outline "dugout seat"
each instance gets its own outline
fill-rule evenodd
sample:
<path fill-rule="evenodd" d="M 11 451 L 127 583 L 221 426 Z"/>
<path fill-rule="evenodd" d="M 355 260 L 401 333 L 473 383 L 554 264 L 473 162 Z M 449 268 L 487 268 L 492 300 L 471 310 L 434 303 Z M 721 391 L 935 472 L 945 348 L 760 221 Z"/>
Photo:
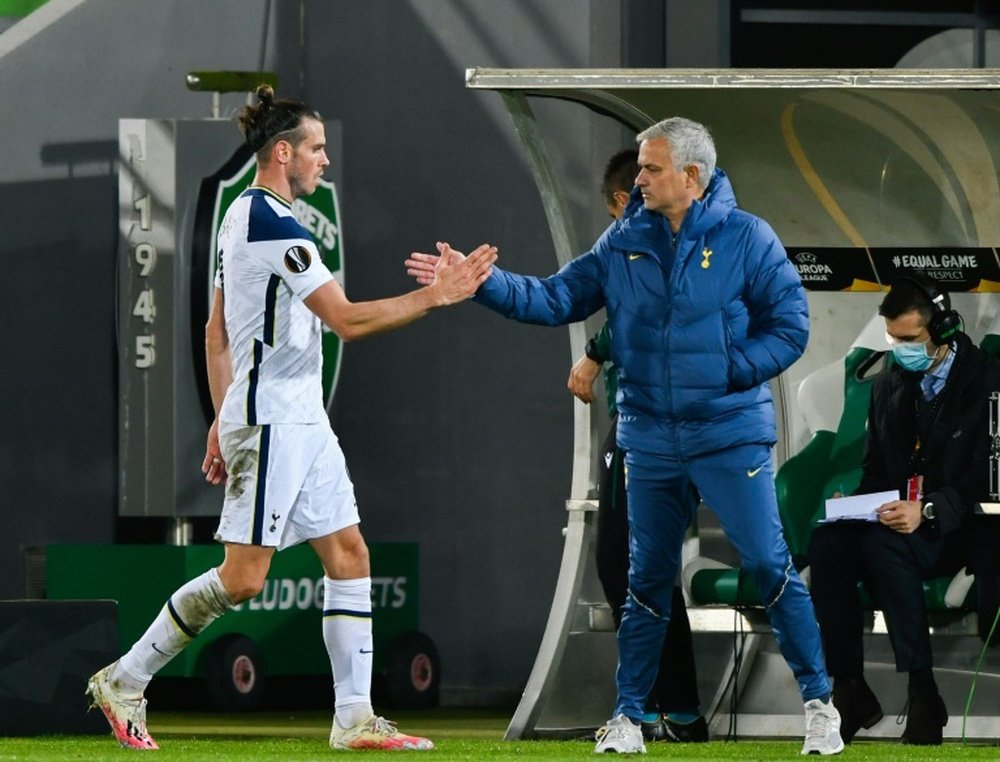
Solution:
<path fill-rule="evenodd" d="M 793 562 L 808 584 L 808 548 L 812 533 L 824 512 L 824 501 L 836 493 L 851 494 L 860 483 L 863 448 L 872 380 L 890 356 L 886 352 L 863 347 L 853 347 L 843 360 L 843 408 L 835 431 L 817 429 L 805 447 L 781 466 L 774 478 L 779 514 Z M 687 566 L 684 575 L 691 601 L 695 605 L 723 605 L 741 607 L 762 607 L 761 598 L 752 580 L 739 569 L 727 567 L 715 562 L 696 559 Z M 953 577 L 945 577 L 924 581 L 924 591 L 928 612 L 954 611 L 963 614 L 974 609 L 975 597 L 971 592 L 973 578 L 962 569 Z M 1000 336 L 990 335 L 983 341 L 984 349 L 1000 355 Z M 864 585 L 859 583 L 865 607 L 870 610 L 876 608 Z M 802 388 L 810 389 L 806 378 Z"/>

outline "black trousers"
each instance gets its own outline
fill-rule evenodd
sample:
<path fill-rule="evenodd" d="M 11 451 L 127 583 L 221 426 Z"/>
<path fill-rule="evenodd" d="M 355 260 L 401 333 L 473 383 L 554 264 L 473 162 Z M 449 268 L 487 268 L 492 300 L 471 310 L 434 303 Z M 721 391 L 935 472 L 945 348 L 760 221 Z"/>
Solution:
<path fill-rule="evenodd" d="M 624 452 L 616 447 L 617 416 L 600 453 L 600 483 L 596 546 L 597 573 L 617 627 L 620 623 L 628 589 L 629 551 L 629 534 L 624 469 Z M 682 590 L 676 585 L 673 590 L 671 614 L 660 660 L 659 671 L 648 702 L 649 711 L 672 712 L 697 712 L 700 704 L 697 687 L 697 676 L 690 625 Z"/>
<path fill-rule="evenodd" d="M 833 678 L 862 676 L 863 670 L 863 609 L 857 583 L 863 580 L 877 607 L 883 611 L 898 671 L 903 672 L 931 669 L 933 663 L 922 580 L 957 572 L 962 566 L 962 537 L 957 533 L 941 538 L 925 538 L 922 533 L 902 534 L 881 524 L 853 521 L 821 525 L 813 533 L 809 553 L 812 579 L 811 594 L 822 636 L 828 672 Z"/>

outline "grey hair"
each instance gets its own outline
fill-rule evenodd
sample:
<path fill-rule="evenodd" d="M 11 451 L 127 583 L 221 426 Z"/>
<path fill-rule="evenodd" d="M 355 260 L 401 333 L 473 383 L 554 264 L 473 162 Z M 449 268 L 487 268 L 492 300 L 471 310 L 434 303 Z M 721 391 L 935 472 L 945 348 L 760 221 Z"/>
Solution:
<path fill-rule="evenodd" d="M 714 142 L 708 130 L 704 125 L 682 117 L 671 117 L 655 124 L 639 133 L 636 138 L 637 143 L 662 137 L 668 141 L 675 169 L 679 171 L 690 164 L 699 168 L 699 185 L 703 190 L 707 187 L 714 173 L 717 158 Z"/>

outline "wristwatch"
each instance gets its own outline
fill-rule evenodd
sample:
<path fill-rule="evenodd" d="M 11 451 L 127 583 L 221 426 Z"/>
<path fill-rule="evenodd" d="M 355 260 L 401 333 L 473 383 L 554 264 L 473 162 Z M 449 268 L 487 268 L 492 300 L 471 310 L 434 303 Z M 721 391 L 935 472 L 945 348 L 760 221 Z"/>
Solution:
<path fill-rule="evenodd" d="M 934 510 L 934 506 L 932 502 L 925 502 L 923 506 L 921 511 L 923 519 L 930 521 L 935 519 L 936 515 Z"/>

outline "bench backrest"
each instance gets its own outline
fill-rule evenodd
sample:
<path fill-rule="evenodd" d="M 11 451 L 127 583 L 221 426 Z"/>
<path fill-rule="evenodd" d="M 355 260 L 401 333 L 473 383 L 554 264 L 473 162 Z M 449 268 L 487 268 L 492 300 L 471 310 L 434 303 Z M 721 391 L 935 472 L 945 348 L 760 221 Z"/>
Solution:
<path fill-rule="evenodd" d="M 865 432 L 872 382 L 884 352 L 856 346 L 844 357 L 844 406 L 836 432 L 818 431 L 801 451 L 786 461 L 777 472 L 775 479 L 779 512 L 785 532 L 786 541 L 798 568 L 807 564 L 806 555 L 813 530 L 824 513 L 824 500 L 837 492 L 848 494 L 856 488 L 860 481 Z"/>

